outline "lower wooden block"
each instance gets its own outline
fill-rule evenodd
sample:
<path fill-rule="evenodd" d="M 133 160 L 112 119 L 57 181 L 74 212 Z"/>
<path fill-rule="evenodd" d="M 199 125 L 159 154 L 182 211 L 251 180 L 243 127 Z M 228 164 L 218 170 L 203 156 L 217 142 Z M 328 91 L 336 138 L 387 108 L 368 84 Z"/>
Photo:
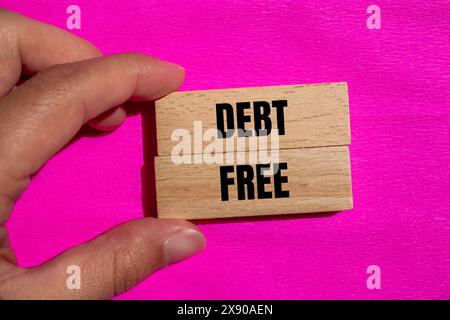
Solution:
<path fill-rule="evenodd" d="M 239 164 L 174 164 L 170 156 L 159 156 L 155 160 L 158 216 L 164 218 L 198 219 L 302 213 L 349 210 L 353 207 L 348 145 L 337 147 L 324 147 L 280 150 L 276 163 L 250 163 L 247 152 L 240 155 L 247 160 Z M 275 167 L 279 164 L 277 172 L 269 172 Z M 233 155 L 237 160 L 238 153 Z"/>

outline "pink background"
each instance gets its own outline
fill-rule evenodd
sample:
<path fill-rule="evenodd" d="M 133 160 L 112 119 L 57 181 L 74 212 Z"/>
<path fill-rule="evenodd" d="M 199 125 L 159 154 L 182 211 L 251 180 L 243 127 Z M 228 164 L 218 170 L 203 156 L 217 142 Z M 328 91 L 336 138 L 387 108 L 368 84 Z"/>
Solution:
<path fill-rule="evenodd" d="M 72 4 L 80 4 L 82 12 L 82 29 L 74 32 L 94 43 L 106 54 L 124 51 L 139 51 L 179 63 L 187 69 L 187 75 L 183 90 L 340 81 L 348 81 L 352 130 L 351 159 L 355 209 L 333 215 L 328 214 L 201 222 L 200 226 L 208 241 L 208 248 L 196 257 L 157 273 L 120 298 L 159 299 L 242 299 L 429 298 L 450 298 L 450 232 L 449 195 L 450 53 L 450 5 L 448 1 L 376 1 L 382 12 L 382 30 L 369 30 L 366 26 L 366 9 L 372 1 L 100 1 L 0 0 L 0 5 L 64 28 L 67 7 Z M 82 138 L 52 159 L 37 175 L 16 206 L 8 225 L 20 265 L 32 266 L 43 262 L 64 250 L 93 237 L 118 223 L 143 215 L 140 171 L 143 164 L 143 146 L 141 116 L 134 115 L 119 129 L 110 135 Z M 380 265 L 382 274 L 382 290 L 368 290 L 366 268 L 372 264 Z"/>

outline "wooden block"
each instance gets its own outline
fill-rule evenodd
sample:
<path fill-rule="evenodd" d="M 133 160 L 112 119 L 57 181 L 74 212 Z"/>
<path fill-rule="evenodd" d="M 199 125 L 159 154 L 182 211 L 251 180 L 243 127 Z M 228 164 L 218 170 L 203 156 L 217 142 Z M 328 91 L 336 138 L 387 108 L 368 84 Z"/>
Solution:
<path fill-rule="evenodd" d="M 242 128 L 246 130 L 264 128 L 267 123 L 271 124 L 272 129 L 270 134 L 275 134 L 275 129 L 279 129 L 279 149 L 292 148 L 349 145 L 350 138 L 347 83 L 326 83 L 321 84 L 278 86 L 183 92 L 176 92 L 156 101 L 157 136 L 158 150 L 158 155 L 170 155 L 172 149 L 176 143 L 171 140 L 172 136 L 176 129 L 185 129 L 194 137 L 194 121 L 201 121 L 202 130 L 217 129 L 222 123 L 224 131 L 228 128 L 227 115 L 232 113 L 233 125 L 235 129 Z M 203 147 L 209 142 L 201 142 L 200 148 L 192 147 L 191 153 L 203 153 Z M 222 140 L 237 139 L 248 139 L 250 138 L 233 136 Z M 247 144 L 242 151 L 252 150 Z M 224 120 L 217 118 L 221 112 Z M 266 112 L 270 112 L 266 118 Z"/>
<path fill-rule="evenodd" d="M 155 161 L 158 217 L 195 219 L 334 211 L 351 209 L 353 204 L 348 146 L 350 139 L 347 83 L 328 83 L 324 84 L 281 86 L 183 92 L 173 93 L 156 102 L 158 156 Z M 265 149 L 273 156 L 267 160 L 259 158 Z M 204 133 L 213 131 L 205 140 Z M 182 145 L 182 151 L 176 148 Z M 270 173 L 275 168 L 279 169 Z"/>
<path fill-rule="evenodd" d="M 352 195 L 348 146 L 331 147 L 309 148 L 279 150 L 279 157 L 280 169 L 276 175 L 270 175 L 260 166 L 256 170 L 256 164 L 248 166 L 251 161 L 245 160 L 242 165 L 212 164 L 173 164 L 170 156 L 160 156 L 155 159 L 158 216 L 164 218 L 175 218 L 194 219 L 298 213 L 336 211 L 352 209 Z M 249 177 L 251 183 L 245 185 L 245 177 Z M 241 190 L 241 200 L 238 200 L 238 190 Z M 237 157 L 238 153 L 232 154 Z"/>

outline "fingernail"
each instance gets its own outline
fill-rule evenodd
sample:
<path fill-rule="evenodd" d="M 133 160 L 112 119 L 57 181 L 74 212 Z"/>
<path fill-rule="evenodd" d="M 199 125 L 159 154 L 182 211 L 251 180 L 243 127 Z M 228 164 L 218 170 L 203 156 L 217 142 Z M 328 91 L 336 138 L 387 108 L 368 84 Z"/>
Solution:
<path fill-rule="evenodd" d="M 183 71 L 185 71 L 185 68 L 177 64 L 175 64 L 177 67 Z"/>
<path fill-rule="evenodd" d="M 200 251 L 205 247 L 205 239 L 201 233 L 193 229 L 186 229 L 176 233 L 172 235 L 164 242 L 163 247 L 164 252 L 167 264 L 172 264 L 185 259 L 194 255 Z"/>
<path fill-rule="evenodd" d="M 165 60 L 160 60 L 163 62 L 169 65 L 174 66 L 174 67 L 183 71 L 185 71 L 185 68 L 173 62 Z"/>

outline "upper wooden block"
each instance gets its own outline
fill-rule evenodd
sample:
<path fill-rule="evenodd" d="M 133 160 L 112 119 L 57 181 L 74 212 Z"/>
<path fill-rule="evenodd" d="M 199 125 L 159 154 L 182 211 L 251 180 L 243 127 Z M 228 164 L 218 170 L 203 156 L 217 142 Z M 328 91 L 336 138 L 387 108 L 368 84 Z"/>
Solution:
<path fill-rule="evenodd" d="M 178 141 L 172 141 L 172 135 L 176 129 L 186 129 L 194 138 L 194 121 L 201 121 L 202 130 L 223 128 L 265 129 L 268 123 L 272 129 L 266 139 L 277 132 L 273 129 L 278 129 L 279 149 L 346 145 L 350 144 L 350 137 L 348 95 L 347 83 L 334 83 L 261 87 L 183 92 L 175 92 L 155 102 L 156 112 L 158 155 L 169 155 Z M 202 153 L 203 147 L 210 142 L 204 142 L 201 148 L 195 147 L 192 139 L 191 153 Z M 221 140 L 238 139 L 250 139 L 246 137 L 240 137 L 236 135 Z M 243 151 L 252 149 L 247 142 Z M 231 119 L 229 124 L 226 119 Z"/>

